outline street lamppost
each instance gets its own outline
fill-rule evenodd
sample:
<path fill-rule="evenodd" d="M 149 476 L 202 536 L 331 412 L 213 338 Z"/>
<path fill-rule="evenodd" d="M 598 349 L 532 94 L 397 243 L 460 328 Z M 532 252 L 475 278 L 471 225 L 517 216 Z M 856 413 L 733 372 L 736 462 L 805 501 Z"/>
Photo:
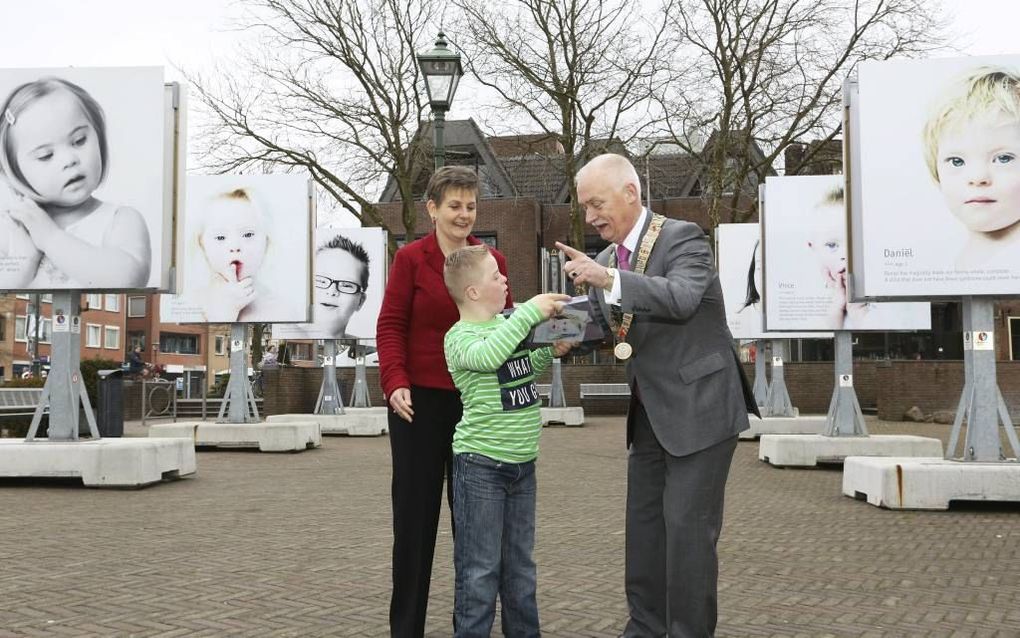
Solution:
<path fill-rule="evenodd" d="M 433 49 L 425 53 L 418 53 L 417 58 L 420 69 L 425 79 L 426 88 L 434 120 L 434 152 L 435 168 L 441 168 L 445 163 L 444 130 L 446 113 L 450 107 L 460 79 L 463 74 L 460 54 L 450 50 L 444 34 L 440 31 Z"/>

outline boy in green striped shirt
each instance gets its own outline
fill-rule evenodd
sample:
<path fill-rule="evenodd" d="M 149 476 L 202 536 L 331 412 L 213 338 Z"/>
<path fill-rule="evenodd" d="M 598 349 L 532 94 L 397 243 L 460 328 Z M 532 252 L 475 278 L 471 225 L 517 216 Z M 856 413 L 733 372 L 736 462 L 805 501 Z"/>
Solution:
<path fill-rule="evenodd" d="M 453 507 L 455 526 L 455 637 L 460 638 L 489 637 L 494 619 L 496 595 L 500 596 L 504 636 L 531 637 L 540 635 L 536 593 L 536 568 L 532 556 L 535 528 L 535 463 L 541 429 L 540 404 L 534 378 L 549 365 L 553 357 L 565 354 L 572 345 L 563 342 L 531 352 L 520 345 L 532 327 L 561 310 L 569 295 L 537 294 L 507 318 L 500 314 L 506 300 L 507 282 L 486 246 L 478 245 L 456 250 L 447 257 L 444 270 L 445 283 L 460 312 L 460 319 L 446 334 L 444 347 L 448 368 L 461 395 L 464 415 L 457 425 L 453 441 L 454 465 Z"/>

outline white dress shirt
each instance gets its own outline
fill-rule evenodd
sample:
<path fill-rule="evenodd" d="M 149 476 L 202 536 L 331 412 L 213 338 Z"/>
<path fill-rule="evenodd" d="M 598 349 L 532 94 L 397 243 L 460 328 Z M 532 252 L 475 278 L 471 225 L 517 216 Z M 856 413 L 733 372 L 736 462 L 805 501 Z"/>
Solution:
<path fill-rule="evenodd" d="M 638 242 L 649 212 L 643 206 L 641 212 L 634 226 L 623 242 L 623 246 L 629 250 L 632 256 L 638 251 Z M 611 290 L 607 291 L 603 290 L 605 302 L 610 305 L 620 305 L 621 301 L 621 277 L 619 273 L 620 268 L 618 264 L 618 271 L 617 275 L 614 279 Z M 613 250 L 617 251 L 617 244 L 613 244 Z"/>

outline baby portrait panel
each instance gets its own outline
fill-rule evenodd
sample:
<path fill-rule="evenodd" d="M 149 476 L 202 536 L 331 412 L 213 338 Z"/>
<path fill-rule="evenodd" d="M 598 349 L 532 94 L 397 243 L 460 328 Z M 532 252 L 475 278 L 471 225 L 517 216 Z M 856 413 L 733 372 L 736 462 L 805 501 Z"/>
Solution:
<path fill-rule="evenodd" d="M 328 339 L 357 340 L 359 344 L 373 347 L 376 334 L 376 323 L 382 302 L 388 261 L 386 255 L 386 234 L 381 228 L 341 227 L 324 225 L 316 227 L 313 254 L 312 322 L 308 323 L 273 325 L 273 339 Z M 344 354 L 338 358 L 338 366 L 354 361 Z M 368 364 L 376 361 L 374 353 L 366 357 Z"/>
<path fill-rule="evenodd" d="M 738 224 L 720 224 L 716 229 L 718 268 L 725 304 L 727 322 L 733 338 L 741 339 L 798 338 L 831 338 L 831 333 L 802 332 L 766 332 L 763 325 L 764 291 L 762 284 L 762 249 L 759 224 L 753 223 Z"/>
<path fill-rule="evenodd" d="M 929 303 L 868 303 L 851 301 L 847 283 L 847 218 L 845 204 L 844 179 L 842 175 L 767 177 L 765 193 L 766 211 L 763 224 L 767 327 L 773 330 L 922 330 L 930 328 Z"/>
<path fill-rule="evenodd" d="M 157 67 L 130 68 L 0 69 L 0 290 L 153 290 L 167 287 L 170 257 L 162 248 L 165 229 L 170 228 L 172 211 L 164 208 L 165 92 L 162 69 Z"/>
<path fill-rule="evenodd" d="M 178 295 L 165 295 L 161 304 L 161 320 L 181 323 L 198 322 L 231 323 L 307 321 L 309 317 L 311 208 L 308 176 L 299 174 L 240 176 L 189 176 L 183 230 L 178 239 L 179 262 L 185 266 Z"/>
<path fill-rule="evenodd" d="M 974 295 L 1020 295 L 1020 55 L 869 63 L 861 64 L 851 146 L 855 196 L 852 210 L 853 270 L 861 286 L 860 296 L 895 298 Z"/>

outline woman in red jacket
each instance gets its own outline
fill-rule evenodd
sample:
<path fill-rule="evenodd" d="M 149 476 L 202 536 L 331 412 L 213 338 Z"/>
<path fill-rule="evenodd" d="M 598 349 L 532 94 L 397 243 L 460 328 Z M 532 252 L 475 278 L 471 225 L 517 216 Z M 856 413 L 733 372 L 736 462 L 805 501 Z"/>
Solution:
<path fill-rule="evenodd" d="M 403 638 L 423 636 L 437 529 L 440 515 L 444 478 L 447 482 L 447 503 L 452 499 L 452 437 L 463 410 L 445 361 L 443 342 L 446 332 L 459 318 L 457 307 L 447 292 L 443 278 L 445 256 L 456 249 L 482 242 L 470 235 L 475 221 L 478 178 L 472 169 L 454 166 L 437 169 L 427 187 L 427 209 L 435 228 L 434 232 L 399 249 L 392 264 L 377 327 L 377 340 L 381 385 L 390 407 L 389 423 L 392 464 L 391 492 L 394 536 L 390 614 L 391 636 Z M 493 249 L 500 271 L 506 276 L 505 257 Z M 509 290 L 505 305 L 512 306 Z"/>

